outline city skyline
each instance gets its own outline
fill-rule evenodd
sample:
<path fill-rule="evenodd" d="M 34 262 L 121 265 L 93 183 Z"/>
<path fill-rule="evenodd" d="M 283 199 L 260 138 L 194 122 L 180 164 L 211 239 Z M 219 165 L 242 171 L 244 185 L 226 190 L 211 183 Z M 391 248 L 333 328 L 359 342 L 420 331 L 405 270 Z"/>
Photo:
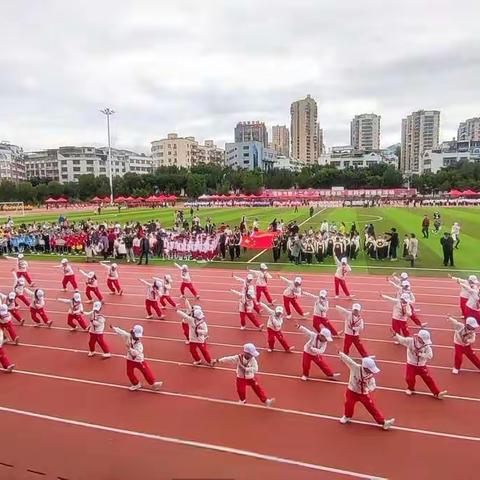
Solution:
<path fill-rule="evenodd" d="M 466 0 L 460 10 L 454 1 L 439 1 L 435 24 L 430 23 L 432 2 L 409 0 L 383 8 L 380 1 L 322 3 L 311 0 L 296 2 L 275 1 L 231 3 L 183 1 L 173 5 L 150 1 L 120 4 L 110 1 L 64 4 L 47 0 L 40 5 L 20 1 L 3 5 L 0 23 L 4 37 L 10 39 L 9 48 L 1 50 L 2 73 L 0 80 L 0 138 L 30 150 L 65 145 L 106 145 L 104 117 L 97 110 L 108 104 L 118 113 L 112 119 L 112 146 L 148 153 L 151 141 L 172 132 L 212 139 L 220 146 L 232 141 L 232 128 L 240 121 L 258 120 L 265 123 L 269 131 L 273 125 L 290 125 L 290 104 L 310 94 L 315 100 L 327 147 L 349 144 L 349 122 L 356 115 L 373 111 L 382 117 L 382 147 L 401 141 L 401 119 L 418 109 L 441 111 L 440 140 L 448 140 L 455 136 L 460 122 L 479 115 L 477 80 L 480 76 L 480 47 L 476 39 L 476 20 L 480 7 L 477 2 Z M 398 35 L 385 34 L 394 18 Z M 114 28 L 106 29 L 105 17 Z M 336 28 L 339 18 L 343 28 Z"/>

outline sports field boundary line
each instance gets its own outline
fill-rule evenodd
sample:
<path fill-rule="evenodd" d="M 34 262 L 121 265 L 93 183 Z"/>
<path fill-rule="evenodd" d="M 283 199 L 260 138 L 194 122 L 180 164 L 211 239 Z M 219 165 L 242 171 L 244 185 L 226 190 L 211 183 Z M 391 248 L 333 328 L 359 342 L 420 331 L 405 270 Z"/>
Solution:
<path fill-rule="evenodd" d="M 234 406 L 238 408 L 252 408 L 308 417 L 316 418 L 333 421 L 339 421 L 339 417 L 331 415 L 284 408 L 272 407 L 267 407 L 263 405 L 253 404 L 241 404 L 237 401 L 220 399 L 208 397 L 171 392 L 161 390 L 157 391 L 143 388 L 139 390 L 145 393 L 197 400 L 226 405 Z M 390 429 L 403 432 L 461 440 L 480 442 L 480 437 L 474 436 L 434 431 L 409 427 L 394 426 Z M 76 383 L 127 390 L 127 386 L 81 379 L 77 378 L 23 371 L 17 371 L 17 373 L 34 376 L 48 378 Z M 371 422 L 359 420 L 353 420 L 349 423 L 371 426 L 380 428 L 378 424 Z M 0 406 L 0 411 L 10 408 Z"/>
<path fill-rule="evenodd" d="M 204 365 L 194 365 L 188 362 L 162 359 L 150 357 L 144 358 L 150 362 L 172 365 L 179 367 L 188 367 L 196 369 L 205 369 L 209 371 L 213 370 L 223 372 L 235 372 L 235 369 L 231 368 L 215 366 L 214 368 Z M 85 355 L 88 353 L 87 350 L 79 349 L 72 349 L 64 347 L 56 347 L 47 345 L 23 344 L 23 346 L 48 350 L 54 350 Z M 284 378 L 286 379 L 300 381 L 300 376 L 278 373 L 261 371 L 260 375 L 277 378 Z M 348 382 L 336 380 L 331 380 L 327 378 L 310 378 L 309 381 L 331 384 L 339 386 L 347 386 Z M 451 395 L 447 394 L 445 398 L 463 401 L 467 401 L 480 403 L 480 398 L 472 397 L 464 397 L 457 395 Z M 377 386 L 376 390 L 405 394 L 405 388 L 388 387 L 382 386 Z M 430 397 L 434 398 L 430 392 L 415 391 L 415 395 Z M 125 359 L 125 355 L 112 353 L 111 358 Z M 47 375 L 38 373 L 38 376 Z M 14 372 L 21 372 L 19 369 Z M 436 402 L 441 400 L 434 399 Z"/>
<path fill-rule="evenodd" d="M 310 217 L 309 217 L 298 225 L 298 227 L 300 227 L 304 225 L 312 219 L 314 218 L 321 213 L 327 210 L 330 207 L 324 207 L 324 208 L 320 210 Z M 259 253 L 246 262 L 247 263 L 252 263 L 255 259 L 259 257 L 263 254 L 269 250 L 268 248 L 263 250 Z"/>
<path fill-rule="evenodd" d="M 145 339 L 157 341 L 174 342 L 184 344 L 185 340 L 181 338 L 166 337 L 162 337 L 150 335 L 144 335 L 143 338 Z M 242 348 L 244 344 L 233 344 L 214 342 L 207 342 L 209 346 L 213 346 L 233 348 Z M 376 360 L 377 363 L 382 363 L 405 366 L 406 362 L 394 360 L 379 359 L 377 355 Z M 452 366 L 435 365 L 429 364 L 428 367 L 431 368 L 443 370 L 452 370 Z M 67 327 L 56 327 L 52 326 L 48 330 L 69 331 L 71 330 Z M 462 372 L 480 373 L 480 370 L 465 368 L 461 368 Z M 298 349 L 287 353 L 294 355 L 303 354 L 303 350 Z M 323 353 L 321 356 L 331 358 L 338 358 L 338 356 L 330 353 Z M 453 349 L 454 348 L 447 345 L 434 345 L 434 347 Z M 104 334 L 115 338 L 116 334 L 113 332 L 105 331 Z M 267 347 L 256 346 L 257 350 L 267 352 Z M 80 334 L 80 335 L 89 333 L 86 331 L 71 332 L 75 335 Z M 301 335 L 305 335 L 299 332 L 284 332 L 288 335 L 292 334 Z M 273 353 L 283 353 L 283 350 L 276 348 Z M 355 360 L 361 360 L 361 357 L 350 356 Z M 33 325 L 26 325 L 27 328 L 37 328 Z M 377 339 L 362 339 L 366 341 L 374 341 Z M 29 345 L 20 341 L 19 345 Z M 259 331 L 257 330 L 246 330 L 249 331 Z M 169 322 L 173 324 L 177 322 Z M 473 351 L 477 352 L 477 348 Z"/>
<path fill-rule="evenodd" d="M 370 480 L 386 480 L 386 478 L 322 465 L 309 463 L 262 453 L 219 445 L 188 440 L 149 433 L 119 428 L 93 423 L 54 416 L 23 410 L 0 406 L 0 411 L 13 414 L 20 415 L 73 426 L 80 427 L 136 437 L 157 441 L 203 449 L 223 453 L 230 454 L 294 466 L 314 470 L 322 471 L 341 475 Z"/>

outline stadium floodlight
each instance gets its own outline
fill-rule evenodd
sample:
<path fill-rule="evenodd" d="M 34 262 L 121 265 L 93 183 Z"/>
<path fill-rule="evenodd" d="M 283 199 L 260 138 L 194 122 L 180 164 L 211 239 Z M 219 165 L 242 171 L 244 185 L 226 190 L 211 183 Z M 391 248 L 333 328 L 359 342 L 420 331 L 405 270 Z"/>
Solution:
<path fill-rule="evenodd" d="M 115 111 L 107 107 L 99 111 L 106 116 L 107 122 L 108 149 L 108 155 L 109 173 L 110 195 L 110 202 L 113 206 L 114 195 L 113 188 L 113 169 L 112 165 L 111 146 L 110 123 L 110 116 L 115 113 Z"/>

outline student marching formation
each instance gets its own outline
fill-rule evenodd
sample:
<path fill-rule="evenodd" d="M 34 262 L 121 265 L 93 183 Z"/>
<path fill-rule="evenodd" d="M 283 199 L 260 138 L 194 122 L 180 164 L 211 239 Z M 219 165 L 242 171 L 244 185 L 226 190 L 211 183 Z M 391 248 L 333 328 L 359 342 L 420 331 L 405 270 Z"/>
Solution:
<path fill-rule="evenodd" d="M 335 371 L 323 356 L 335 338 L 343 336 L 343 347 L 339 357 L 349 370 L 343 415 L 340 420 L 343 425 L 351 421 L 356 403 L 361 403 L 383 429 L 388 430 L 394 423 L 394 418 L 385 418 L 377 407 L 371 394 L 376 388 L 375 376 L 380 371 L 371 352 L 367 352 L 361 338 L 368 323 L 363 316 L 361 302 L 353 303 L 350 308 L 334 305 L 343 319 L 343 330 L 336 330 L 329 318 L 330 308 L 327 291 L 323 288 L 317 295 L 304 290 L 300 275 L 293 278 L 279 277 L 286 285 L 282 298 L 282 305 L 276 305 L 268 286 L 272 277 L 266 264 L 261 264 L 259 270 L 249 270 L 244 278 L 232 275 L 241 287 L 229 291 L 238 298 L 238 310 L 241 330 L 247 329 L 247 320 L 259 331 L 266 329 L 267 352 L 273 352 L 277 343 L 286 354 L 295 350 L 283 328 L 295 311 L 303 321 L 310 316 L 301 306 L 302 296 L 313 299 L 311 327 L 292 321 L 305 340 L 302 355 L 300 380 L 309 381 L 313 362 L 327 378 L 335 382 L 341 374 Z M 217 364 L 234 364 L 236 371 L 236 388 L 240 403 L 246 403 L 247 387 L 251 388 L 264 405 L 271 406 L 276 399 L 268 396 L 259 381 L 259 352 L 256 345 L 248 341 L 243 346 L 241 352 L 218 358 L 212 357 L 208 344 L 209 330 L 206 315 L 201 304 L 191 304 L 187 296 L 200 299 L 188 266 L 175 264 L 179 272 L 179 296 L 183 301 L 180 307 L 172 295 L 174 289 L 174 274 L 138 280 L 146 286 L 145 304 L 146 318 L 165 318 L 164 309 L 170 306 L 179 316 L 180 335 L 184 337 L 195 366 L 204 365 L 214 368 Z M 433 342 L 426 324 L 420 320 L 408 273 L 388 277 L 388 282 L 395 291 L 393 295 L 379 295 L 392 304 L 391 327 L 392 342 L 406 348 L 406 395 L 415 394 L 417 377 L 421 378 L 436 399 L 443 399 L 447 393 L 438 386 L 427 365 L 433 357 Z M 19 308 L 19 301 L 27 308 L 34 326 L 50 328 L 53 322 L 49 317 L 45 292 L 36 287 L 22 254 L 15 258 L 17 266 L 12 272 L 12 290 L 0 294 L 0 364 L 5 372 L 12 372 L 15 367 L 4 348 L 4 344 L 19 345 L 20 338 L 16 329 L 26 323 Z M 66 258 L 58 265 L 62 273 L 61 290 L 72 289 L 71 297 L 57 299 L 67 306 L 65 321 L 72 332 L 80 329 L 88 333 L 88 357 L 94 357 L 99 349 L 103 359 L 111 358 L 111 349 L 103 335 L 107 326 L 101 283 L 94 271 L 77 270 L 85 279 L 84 302 L 92 304 L 90 311 L 85 311 L 74 268 Z M 460 301 L 461 319 L 447 317 L 453 331 L 453 341 L 455 352 L 452 373 L 459 374 L 464 355 L 480 370 L 480 360 L 473 348 L 480 320 L 480 299 L 478 278 L 472 275 L 465 280 L 455 277 L 451 277 L 460 287 Z M 144 330 L 141 325 L 134 325 L 127 331 L 109 323 L 109 328 L 123 339 L 125 346 L 126 369 L 131 391 L 142 389 L 142 383 L 136 374 L 140 373 L 153 390 L 159 390 L 163 383 L 157 380 L 145 358 L 143 342 Z M 351 270 L 345 257 L 338 261 L 333 283 L 336 298 L 342 293 L 349 299 L 354 297 L 347 286 L 347 276 Z M 106 273 L 105 284 L 111 295 L 122 295 L 124 291 L 120 282 L 120 269 L 116 263 L 100 262 Z M 353 359 L 350 353 L 353 346 L 360 357 L 358 361 Z M 268 316 L 265 326 L 260 319 L 262 313 Z"/>

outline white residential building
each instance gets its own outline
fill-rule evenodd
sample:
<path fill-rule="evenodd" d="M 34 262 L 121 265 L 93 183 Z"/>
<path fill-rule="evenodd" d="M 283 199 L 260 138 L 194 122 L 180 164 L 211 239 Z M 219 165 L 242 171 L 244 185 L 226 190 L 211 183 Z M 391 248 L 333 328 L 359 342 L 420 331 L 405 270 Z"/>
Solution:
<path fill-rule="evenodd" d="M 476 118 L 471 118 L 459 124 L 457 139 L 459 141 L 469 141 L 467 140 L 476 141 L 480 141 L 480 117 L 474 117 Z"/>
<path fill-rule="evenodd" d="M 320 163 L 323 165 L 330 165 L 342 169 L 351 167 L 356 168 L 366 168 L 378 164 L 386 164 L 398 168 L 398 160 L 397 156 L 391 153 L 384 151 L 366 152 L 362 150 L 358 150 L 351 146 L 338 146 L 332 148 L 330 153 L 321 155 Z"/>
<path fill-rule="evenodd" d="M 420 169 L 420 173 L 429 172 L 436 173 L 442 168 L 455 165 L 460 162 L 480 162 L 480 140 L 476 141 L 457 141 L 456 140 L 443 142 L 438 149 L 426 150 L 423 155 Z"/>
<path fill-rule="evenodd" d="M 24 153 L 22 148 L 16 145 L 11 144 L 7 142 L 0 142 L 0 180 L 8 180 L 16 182 L 25 180 L 26 178 L 25 168 L 23 159 L 24 157 Z"/>
<path fill-rule="evenodd" d="M 196 156 L 194 159 L 194 164 L 203 163 L 209 164 L 211 163 L 219 165 L 223 165 L 225 161 L 225 150 L 215 145 L 214 140 L 205 140 L 204 145 L 198 144 L 196 152 Z"/>
<path fill-rule="evenodd" d="M 238 169 L 246 169 L 250 170 L 259 169 L 267 171 L 274 167 L 276 156 L 275 150 L 264 147 L 263 143 L 256 141 L 250 142 L 243 142 L 225 143 L 225 157 L 226 165 Z"/>
<path fill-rule="evenodd" d="M 440 111 L 430 111 L 420 110 L 409 115 L 402 121 L 401 152 L 400 167 L 403 172 L 414 173 L 419 173 L 421 169 L 421 160 L 425 151 L 431 149 L 437 148 L 439 144 Z"/>
<path fill-rule="evenodd" d="M 66 146 L 55 149 L 49 149 L 25 153 L 25 166 L 27 178 L 34 178 L 56 180 L 61 183 L 76 182 L 81 175 L 92 174 L 96 176 L 104 175 L 109 177 L 108 147 L 100 148 L 85 146 L 80 147 L 74 146 Z M 154 172 L 153 161 L 151 157 L 126 150 L 112 149 L 112 167 L 113 177 L 122 176 L 129 172 L 142 174 Z"/>
<path fill-rule="evenodd" d="M 380 149 L 380 123 L 381 117 L 373 113 L 367 114 L 356 115 L 351 122 L 350 137 L 351 135 L 351 145 L 358 150 L 363 150 L 368 152 L 375 151 Z"/>
<path fill-rule="evenodd" d="M 306 165 L 289 157 L 282 155 L 277 154 L 273 164 L 273 168 L 294 171 L 299 171 Z"/>

